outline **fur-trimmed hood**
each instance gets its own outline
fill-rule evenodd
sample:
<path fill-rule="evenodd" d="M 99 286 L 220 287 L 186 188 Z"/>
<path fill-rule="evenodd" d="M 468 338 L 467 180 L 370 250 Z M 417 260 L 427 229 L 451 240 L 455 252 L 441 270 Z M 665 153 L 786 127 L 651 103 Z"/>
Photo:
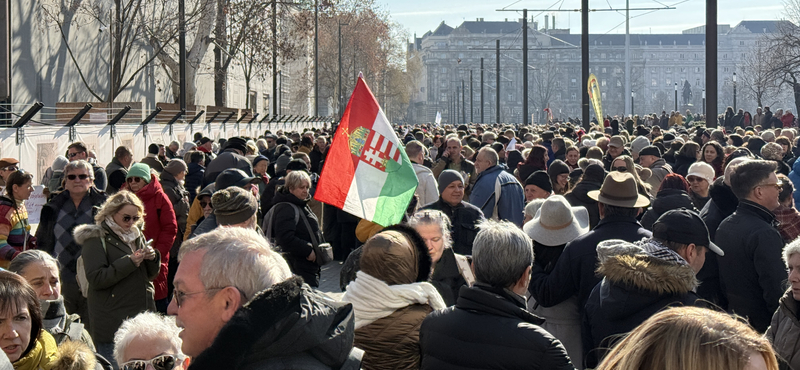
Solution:
<path fill-rule="evenodd" d="M 299 277 L 293 277 L 259 293 L 250 301 L 236 312 L 233 318 L 222 328 L 211 346 L 193 359 L 191 366 L 193 370 L 217 369 L 266 369 L 281 363 L 281 368 L 299 369 L 358 368 L 360 350 L 354 350 L 354 319 L 352 305 L 335 301 L 311 289 Z"/>
<path fill-rule="evenodd" d="M 661 295 L 678 295 L 693 291 L 699 284 L 694 272 L 690 266 L 670 263 L 645 254 L 627 255 L 614 256 L 601 263 L 597 270 L 598 273 L 603 275 L 609 282 Z"/>
<path fill-rule="evenodd" d="M 101 238 L 105 237 L 107 232 L 105 228 L 101 225 L 95 224 L 84 224 L 76 227 L 73 231 L 73 235 L 75 243 L 79 245 L 83 246 L 86 241 L 92 238 Z"/>

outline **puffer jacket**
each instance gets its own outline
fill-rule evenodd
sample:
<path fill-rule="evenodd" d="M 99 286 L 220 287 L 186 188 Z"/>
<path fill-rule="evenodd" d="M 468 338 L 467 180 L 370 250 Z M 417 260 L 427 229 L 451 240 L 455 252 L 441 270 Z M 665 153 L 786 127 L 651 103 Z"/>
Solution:
<path fill-rule="evenodd" d="M 662 215 L 668 211 L 683 208 L 697 212 L 691 198 L 685 191 L 677 189 L 665 189 L 658 192 L 652 204 L 645 213 L 640 221 L 643 227 L 652 231 L 654 222 Z"/>
<path fill-rule="evenodd" d="M 151 181 L 136 193 L 137 197 L 141 200 L 145 208 L 145 215 L 144 219 L 145 225 L 143 232 L 145 239 L 152 241 L 151 246 L 160 252 L 161 266 L 158 278 L 154 281 L 155 289 L 155 300 L 161 300 L 167 298 L 168 290 L 167 286 L 168 264 L 171 249 L 177 234 L 178 227 L 174 210 L 169 198 L 164 191 L 157 177 L 151 173 Z"/>
<path fill-rule="evenodd" d="M 570 370 L 574 368 L 564 348 L 559 341 L 541 327 L 543 320 L 526 310 L 524 300 L 513 293 L 506 290 L 496 289 L 477 283 L 472 287 L 462 287 L 456 305 L 430 314 L 423 323 L 420 334 L 422 357 L 421 369 L 451 370 L 486 369 L 537 369 Z"/>
<path fill-rule="evenodd" d="M 600 190 L 602 183 L 594 181 L 588 181 L 585 179 L 576 184 L 572 191 L 564 196 L 571 206 L 582 206 L 587 209 L 589 214 L 590 228 L 593 229 L 600 221 L 599 209 L 596 201 L 588 196 L 588 191 Z"/>
<path fill-rule="evenodd" d="M 191 365 L 193 370 L 215 370 L 219 369 L 244 370 L 300 369 L 315 370 L 327 370 L 331 369 L 358 370 L 363 351 L 353 346 L 354 330 L 352 305 L 335 301 L 321 293 L 308 287 L 299 277 L 293 277 L 258 293 L 244 306 L 238 309 L 231 320 L 222 327 L 211 346 L 194 358 Z"/>
<path fill-rule="evenodd" d="M 471 255 L 473 243 L 478 231 L 477 224 L 485 219 L 482 211 L 477 207 L 464 201 L 454 207 L 447 203 L 440 197 L 438 201 L 421 208 L 424 210 L 428 209 L 441 211 L 447 215 L 451 222 L 451 236 L 453 240 L 453 249 L 455 253 L 465 255 Z"/>
<path fill-rule="evenodd" d="M 419 181 L 419 184 L 416 190 L 416 193 L 419 199 L 417 204 L 426 205 L 435 202 L 438 198 L 439 195 L 437 181 L 433 176 L 433 174 L 431 170 L 424 166 L 416 163 L 412 163 L 414 171 Z"/>
<path fill-rule="evenodd" d="M 779 307 L 775 312 L 772 318 L 770 326 L 765 335 L 769 339 L 778 355 L 781 358 L 789 365 L 791 369 L 800 369 L 800 319 L 798 319 L 798 303 L 794 298 L 790 288 L 781 299 Z"/>
<path fill-rule="evenodd" d="M 643 253 L 634 255 L 623 254 L 609 257 L 600 263 L 597 271 L 605 277 L 594 289 L 585 305 L 583 337 L 584 352 L 587 368 L 595 368 L 605 353 L 602 348 L 611 348 L 620 335 L 629 332 L 654 314 L 667 307 L 686 305 L 701 305 L 699 296 L 693 292 L 698 283 L 691 266 L 667 262 Z"/>

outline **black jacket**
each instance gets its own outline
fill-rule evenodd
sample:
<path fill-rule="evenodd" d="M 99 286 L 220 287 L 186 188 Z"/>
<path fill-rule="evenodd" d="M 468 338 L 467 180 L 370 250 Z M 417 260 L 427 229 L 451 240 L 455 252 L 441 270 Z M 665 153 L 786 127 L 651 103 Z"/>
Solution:
<path fill-rule="evenodd" d="M 690 266 L 671 263 L 644 254 L 635 256 L 627 255 L 618 255 L 610 257 L 601 264 L 598 270 L 605 278 L 594 288 L 585 306 L 582 332 L 584 353 L 587 367 L 594 368 L 604 356 L 607 348 L 611 348 L 621 335 L 629 332 L 656 313 L 667 307 L 685 305 L 699 305 L 700 297 L 692 291 L 698 284 L 693 271 Z"/>
<path fill-rule="evenodd" d="M 445 248 L 442 255 L 436 264 L 430 279 L 431 284 L 435 287 L 440 294 L 446 305 L 449 306 L 456 304 L 460 288 L 467 285 L 466 281 L 462 276 L 459 268 L 457 264 L 455 254 L 451 248 Z"/>
<path fill-rule="evenodd" d="M 691 198 L 686 192 L 678 189 L 666 189 L 657 193 L 656 198 L 653 200 L 651 208 L 650 206 L 641 219 L 642 226 L 647 229 L 652 231 L 653 225 L 659 217 L 668 211 L 681 208 L 685 208 L 696 212 L 697 211 Z"/>
<path fill-rule="evenodd" d="M 198 193 L 202 190 L 205 168 L 201 164 L 197 163 L 189 163 L 187 166 L 188 170 L 185 179 L 184 187 L 188 191 L 189 195 L 189 201 L 191 205 L 194 201 L 194 200 Z"/>
<path fill-rule="evenodd" d="M 723 293 L 728 301 L 728 310 L 747 318 L 752 326 L 761 333 L 765 332 L 785 290 L 784 284 L 787 280 L 786 267 L 782 259 L 783 240 L 776 227 L 774 215 L 762 206 L 748 200 L 741 200 L 735 212 L 723 221 L 717 231 L 716 244 L 725 251 L 725 256 L 719 258 L 719 275 Z"/>
<path fill-rule="evenodd" d="M 325 153 L 320 152 L 316 144 L 314 148 L 309 154 L 309 157 L 311 162 L 311 166 L 310 170 L 315 173 L 320 174 L 323 166 L 324 161 L 327 155 L 327 149 Z"/>
<path fill-rule="evenodd" d="M 295 211 L 287 204 L 279 203 L 292 203 L 301 210 L 305 215 L 319 243 L 325 242 L 320 231 L 319 222 L 316 216 L 306 204 L 311 199 L 301 200 L 284 188 L 280 188 L 273 199 L 273 207 L 279 207 L 275 210 L 272 222 L 272 231 L 278 249 L 282 251 L 289 265 L 294 273 L 304 278 L 305 282 L 313 287 L 319 286 L 319 278 L 320 268 L 316 263 L 305 259 L 313 252 L 311 235 L 301 216 L 295 221 Z M 266 231 L 266 225 L 262 228 Z"/>
<path fill-rule="evenodd" d="M 599 242 L 611 239 L 620 239 L 630 242 L 638 241 L 652 236 L 651 232 L 643 228 L 634 218 L 617 216 L 603 218 L 594 229 L 567 244 L 552 272 L 548 273 L 538 266 L 533 266 L 529 291 L 534 299 L 541 305 L 545 307 L 551 307 L 564 301 L 577 294 L 579 308 L 583 308 L 593 288 L 601 280 L 596 274 L 597 256 L 596 247 Z"/>
<path fill-rule="evenodd" d="M 105 171 L 106 171 L 108 178 L 108 182 L 106 192 L 110 195 L 120 190 L 120 189 L 126 180 L 128 169 L 123 166 L 115 156 L 109 163 L 106 167 Z"/>
<path fill-rule="evenodd" d="M 513 293 L 484 286 L 479 283 L 471 287 L 462 287 L 457 305 L 431 313 L 423 322 L 420 331 L 420 343 L 422 354 L 421 369 L 544 369 L 561 370 L 574 369 L 562 344 L 549 333 L 539 326 L 545 321 L 526 310 L 524 301 L 519 297 L 513 297 Z"/>
<path fill-rule="evenodd" d="M 696 162 L 696 158 L 692 157 L 687 157 L 676 153 L 675 158 L 675 164 L 671 167 L 673 168 L 673 172 L 681 175 L 686 177 L 690 166 L 695 162 Z"/>
<path fill-rule="evenodd" d="M 451 234 L 453 241 L 453 252 L 464 255 L 471 255 L 473 243 L 478 231 L 476 224 L 485 219 L 481 210 L 477 207 L 469 203 L 462 201 L 460 205 L 453 207 L 440 197 L 438 201 L 430 204 L 422 208 L 442 211 L 450 220 L 452 225 Z"/>
<path fill-rule="evenodd" d="M 576 184 L 572 191 L 564 196 L 571 206 L 582 206 L 587 209 L 589 215 L 590 227 L 593 229 L 600 221 L 599 209 L 596 201 L 588 196 L 588 191 L 599 190 L 601 187 L 601 183 L 593 181 L 586 181 L 585 179 Z"/>
<path fill-rule="evenodd" d="M 700 212 L 700 216 L 705 222 L 709 232 L 709 237 L 712 242 L 716 241 L 716 232 L 718 227 L 724 219 L 731 215 L 736 209 L 739 202 L 737 197 L 733 193 L 729 186 L 725 185 L 721 176 L 714 183 L 709 192 L 710 199 Z M 702 269 L 698 272 L 697 277 L 701 283 L 697 290 L 698 294 L 705 299 L 715 304 L 723 309 L 727 309 L 727 299 L 722 293 L 722 289 L 720 285 L 718 256 L 713 253 L 706 253 L 706 259 Z"/>
<path fill-rule="evenodd" d="M 232 370 L 301 369 L 359 369 L 363 351 L 353 347 L 354 333 L 354 316 L 351 304 L 335 301 L 303 284 L 301 279 L 294 277 L 258 293 L 244 306 L 239 308 L 233 317 L 221 329 L 211 346 L 193 359 L 191 366 L 193 370 L 228 369 Z"/>

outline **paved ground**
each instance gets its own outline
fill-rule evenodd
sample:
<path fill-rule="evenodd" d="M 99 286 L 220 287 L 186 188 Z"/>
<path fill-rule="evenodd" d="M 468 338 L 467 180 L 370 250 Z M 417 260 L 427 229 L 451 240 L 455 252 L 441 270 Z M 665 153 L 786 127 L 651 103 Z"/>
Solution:
<path fill-rule="evenodd" d="M 319 291 L 320 290 L 325 292 L 333 298 L 337 299 L 341 298 L 342 293 L 339 287 L 339 277 L 342 265 L 338 261 L 334 261 L 322 267 Z"/>

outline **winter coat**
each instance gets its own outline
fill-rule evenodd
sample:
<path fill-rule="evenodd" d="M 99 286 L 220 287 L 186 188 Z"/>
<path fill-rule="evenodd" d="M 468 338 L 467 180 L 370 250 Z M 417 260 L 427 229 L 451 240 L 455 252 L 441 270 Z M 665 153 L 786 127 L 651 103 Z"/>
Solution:
<path fill-rule="evenodd" d="M 583 308 L 591 292 L 600 279 L 596 274 L 597 254 L 596 247 L 599 242 L 611 239 L 620 239 L 630 242 L 638 241 L 652 236 L 651 232 L 645 229 L 633 217 L 612 216 L 602 219 L 594 229 L 567 244 L 552 272 L 548 273 L 538 266 L 534 265 L 529 290 L 533 298 L 544 307 L 551 307 L 568 299 L 573 296 L 578 295 L 578 308 Z"/>
<path fill-rule="evenodd" d="M 151 246 L 160 252 L 161 262 L 161 267 L 158 278 L 154 281 L 155 289 L 155 300 L 166 299 L 168 294 L 167 283 L 169 253 L 177 236 L 178 226 L 174 210 L 171 202 L 155 175 L 151 174 L 151 181 L 136 193 L 137 197 L 141 200 L 145 207 L 144 228 L 143 233 L 146 240 L 152 240 Z"/>
<path fill-rule="evenodd" d="M 604 276 L 603 280 L 594 288 L 585 306 L 583 340 L 587 368 L 595 368 L 605 354 L 604 348 L 611 348 L 618 339 L 620 334 L 628 333 L 650 317 L 663 309 L 671 306 L 692 305 L 700 305 L 700 297 L 692 291 L 699 285 L 691 266 L 667 262 L 642 253 L 641 255 L 619 255 L 611 257 L 600 264 L 597 271 Z"/>
<path fill-rule="evenodd" d="M 673 172 L 679 174 L 686 178 L 690 166 L 696 162 L 696 158 L 692 157 L 687 157 L 676 153 L 675 158 L 675 164 L 673 167 Z"/>
<path fill-rule="evenodd" d="M 513 175 L 509 175 L 500 165 L 496 165 L 486 169 L 480 173 L 472 191 L 469 202 L 482 210 L 484 216 L 492 218 L 496 202 L 497 210 L 497 216 L 499 220 L 509 221 L 515 224 L 519 227 L 523 227 L 525 199 L 523 188 Z M 496 181 L 499 181 L 500 187 L 500 194 L 496 194 Z M 495 198 L 499 196 L 499 201 Z"/>
<path fill-rule="evenodd" d="M 83 247 L 83 260 L 89 287 L 88 298 L 90 331 L 94 341 L 98 343 L 113 343 L 114 335 L 124 320 L 146 310 L 155 311 L 154 288 L 152 281 L 159 275 L 161 253 L 156 249 L 157 257 L 152 260 L 143 260 L 138 267 L 131 261 L 132 249 L 103 222 L 102 225 L 81 225 L 74 230 L 75 241 Z M 136 240 L 137 249 L 144 248 L 145 239 L 141 237 Z"/>
<path fill-rule="evenodd" d="M 794 123 L 795 117 L 791 112 L 786 112 L 781 118 L 782 127 L 786 128 L 790 127 L 794 127 Z"/>
<path fill-rule="evenodd" d="M 658 218 L 666 212 L 671 210 L 683 208 L 697 212 L 691 198 L 685 191 L 677 189 L 665 189 L 657 193 L 657 194 L 651 205 L 643 216 L 640 222 L 644 228 L 652 231 L 653 225 Z"/>
<path fill-rule="evenodd" d="M 769 111 L 764 111 L 763 116 L 763 118 L 761 122 L 762 127 L 766 128 L 770 128 L 772 123 L 773 116 L 773 112 Z"/>
<path fill-rule="evenodd" d="M 244 171 L 248 176 L 252 176 L 253 172 L 251 163 L 243 156 L 230 151 L 222 152 L 206 166 L 204 176 L 203 187 L 215 182 L 218 175 L 226 169 L 239 169 Z"/>
<path fill-rule="evenodd" d="M 456 305 L 432 313 L 424 320 L 420 333 L 420 342 L 422 353 L 422 363 L 420 369 L 435 369 L 439 370 L 460 369 L 542 369 L 565 370 L 574 368 L 564 348 L 559 341 L 541 327 L 543 320 L 526 310 L 524 300 L 520 297 L 506 290 L 496 289 L 477 283 L 472 287 L 462 287 Z"/>
<path fill-rule="evenodd" d="M 4 196 L 0 196 L 0 267 L 7 268 L 11 260 L 22 251 L 36 248 L 36 243 L 35 239 L 30 233 L 30 226 L 28 222 L 28 212 L 23 202 L 17 202 Z"/>
<path fill-rule="evenodd" d="M 92 164 L 94 176 L 94 185 L 97 189 L 101 191 L 105 191 L 107 187 L 108 183 L 106 171 L 102 167 Z"/>
<path fill-rule="evenodd" d="M 363 358 L 362 369 L 367 370 L 392 369 L 419 369 L 420 363 L 419 330 L 424 319 L 433 309 L 428 305 L 414 304 L 399 309 L 387 316 L 355 330 L 355 336 L 354 345 L 365 352 Z"/>
<path fill-rule="evenodd" d="M 161 184 L 164 192 L 169 199 L 173 207 L 177 224 L 178 230 L 170 252 L 171 259 L 176 260 L 178 251 L 187 227 L 187 220 L 190 207 L 189 199 L 189 194 L 186 190 L 183 185 L 178 182 L 170 172 L 164 171 L 161 175 Z"/>
<path fill-rule="evenodd" d="M 322 168 L 327 155 L 327 149 L 325 153 L 321 152 L 316 145 L 309 155 L 310 160 L 311 162 L 311 166 L 310 171 L 321 175 Z"/>
<path fill-rule="evenodd" d="M 151 168 L 160 174 L 163 172 L 164 166 L 162 162 L 156 156 L 152 156 L 148 155 L 139 162 L 146 164 Z"/>
<path fill-rule="evenodd" d="M 772 317 L 771 323 L 765 335 L 770 341 L 779 357 L 786 361 L 792 369 L 800 369 L 800 319 L 798 319 L 798 303 L 794 298 L 790 288 L 780 300 L 779 307 Z"/>
<path fill-rule="evenodd" d="M 108 183 L 106 191 L 109 195 L 113 194 L 119 191 L 125 183 L 127 175 L 128 169 L 122 165 L 116 157 L 114 157 L 105 168 L 108 178 Z"/>
<path fill-rule="evenodd" d="M 300 278 L 292 277 L 256 294 L 245 306 L 239 308 L 231 319 L 220 330 L 211 346 L 192 359 L 192 370 L 215 370 L 219 369 L 242 370 L 304 369 L 313 370 L 333 369 L 352 370 L 358 369 L 363 352 L 353 346 L 354 330 L 354 320 L 352 305 L 335 301 L 304 284 Z"/>
<path fill-rule="evenodd" d="M 315 262 L 305 259 L 313 252 L 311 235 L 301 216 L 295 221 L 295 210 L 287 204 L 279 203 L 291 203 L 300 209 L 305 215 L 319 243 L 325 242 L 320 231 L 319 222 L 317 218 L 307 205 L 308 199 L 302 200 L 293 195 L 284 187 L 279 190 L 273 200 L 273 207 L 280 207 L 275 210 L 272 222 L 272 236 L 277 244 L 277 248 L 282 251 L 292 271 L 303 278 L 307 284 L 313 287 L 319 287 L 320 267 Z M 262 229 L 267 230 L 267 225 L 263 225 Z"/>
<path fill-rule="evenodd" d="M 188 170 L 185 179 L 184 187 L 189 193 L 189 201 L 191 205 L 198 193 L 202 190 L 201 187 L 202 187 L 205 169 L 201 164 L 197 163 L 189 163 L 187 166 Z"/>
<path fill-rule="evenodd" d="M 793 165 L 793 169 L 788 176 L 794 186 L 795 189 L 800 189 L 800 160 L 796 160 Z M 800 191 L 795 191 L 793 194 L 795 204 L 800 206 Z"/>
<path fill-rule="evenodd" d="M 728 185 L 724 184 L 722 176 L 715 181 L 713 186 L 709 189 L 709 199 L 701 210 L 700 215 L 708 228 L 710 240 L 715 243 L 717 229 L 724 219 L 731 215 L 737 208 L 739 201 Z M 697 277 L 701 282 L 701 284 L 696 291 L 700 296 L 724 309 L 727 309 L 727 300 L 722 291 L 720 283 L 718 261 L 719 257 L 713 253 L 706 253 L 706 259 L 702 269 L 698 272 Z"/>
<path fill-rule="evenodd" d="M 631 152 L 627 149 L 623 149 L 622 153 L 618 156 L 612 158 L 610 154 L 605 154 L 602 159 L 603 164 L 606 171 L 611 171 L 611 167 L 614 161 L 617 158 L 624 155 L 631 156 Z"/>
<path fill-rule="evenodd" d="M 651 170 L 652 174 L 645 182 L 650 185 L 653 191 L 658 191 L 661 183 L 666 176 L 667 175 L 673 172 L 671 167 L 664 159 L 660 158 L 651 164 L 649 168 Z"/>
<path fill-rule="evenodd" d="M 733 214 L 724 220 L 717 230 L 716 242 L 725 252 L 725 256 L 719 258 L 719 275 L 723 293 L 728 300 L 728 310 L 747 318 L 752 326 L 761 333 L 765 332 L 785 290 L 784 284 L 787 279 L 787 273 L 782 258 L 783 241 L 774 224 L 774 215 L 762 206 L 743 198 Z"/>
<path fill-rule="evenodd" d="M 463 154 L 459 163 L 454 163 L 450 158 L 442 157 L 438 160 L 437 160 L 432 169 L 432 172 L 435 178 L 438 178 L 442 171 L 449 169 L 466 173 L 465 181 L 468 182 L 464 184 L 465 188 L 465 196 L 464 200 L 468 201 L 470 195 L 472 190 L 472 187 L 477 179 L 478 175 L 472 162 L 463 157 Z"/>
<path fill-rule="evenodd" d="M 437 289 L 445 303 L 445 305 L 450 306 L 455 304 L 459 295 L 459 291 L 462 286 L 468 286 L 462 275 L 456 260 L 456 255 L 451 248 L 444 249 L 441 257 L 435 265 L 433 272 L 430 279 L 431 284 Z"/>
<path fill-rule="evenodd" d="M 62 283 L 75 283 L 76 269 L 77 258 L 81 256 L 81 247 L 73 241 L 65 246 L 64 251 L 57 256 L 55 256 L 56 235 L 54 231 L 55 229 L 59 212 L 66 202 L 73 202 L 68 191 L 63 191 L 54 195 L 42 208 L 39 223 L 36 234 L 38 248 L 54 256 L 59 260 Z M 107 198 L 106 194 L 92 187 L 84 198 L 84 201 L 88 201 L 93 207 L 91 218 L 93 220 L 99 206 L 103 204 Z M 67 231 L 71 236 L 74 227 L 79 225 L 74 225 Z"/>
<path fill-rule="evenodd" d="M 458 254 L 467 255 L 471 255 L 473 243 L 478 231 L 477 224 L 485 219 L 482 211 L 477 207 L 464 201 L 455 207 L 446 202 L 440 197 L 438 201 L 424 207 L 421 209 L 439 210 L 446 214 L 451 222 L 451 237 L 453 240 L 453 251 Z"/>
<path fill-rule="evenodd" d="M 596 201 L 588 196 L 589 191 L 599 190 L 602 184 L 598 182 L 582 180 L 572 189 L 572 191 L 564 196 L 571 206 L 582 206 L 587 209 L 589 214 L 590 228 L 594 228 L 600 221 L 599 209 Z"/>
<path fill-rule="evenodd" d="M 412 163 L 413 168 L 419 182 L 416 192 L 418 199 L 418 204 L 423 206 L 434 202 L 438 200 L 439 196 L 438 186 L 436 178 L 434 178 L 433 173 L 430 169 L 422 165 L 416 163 Z"/>

